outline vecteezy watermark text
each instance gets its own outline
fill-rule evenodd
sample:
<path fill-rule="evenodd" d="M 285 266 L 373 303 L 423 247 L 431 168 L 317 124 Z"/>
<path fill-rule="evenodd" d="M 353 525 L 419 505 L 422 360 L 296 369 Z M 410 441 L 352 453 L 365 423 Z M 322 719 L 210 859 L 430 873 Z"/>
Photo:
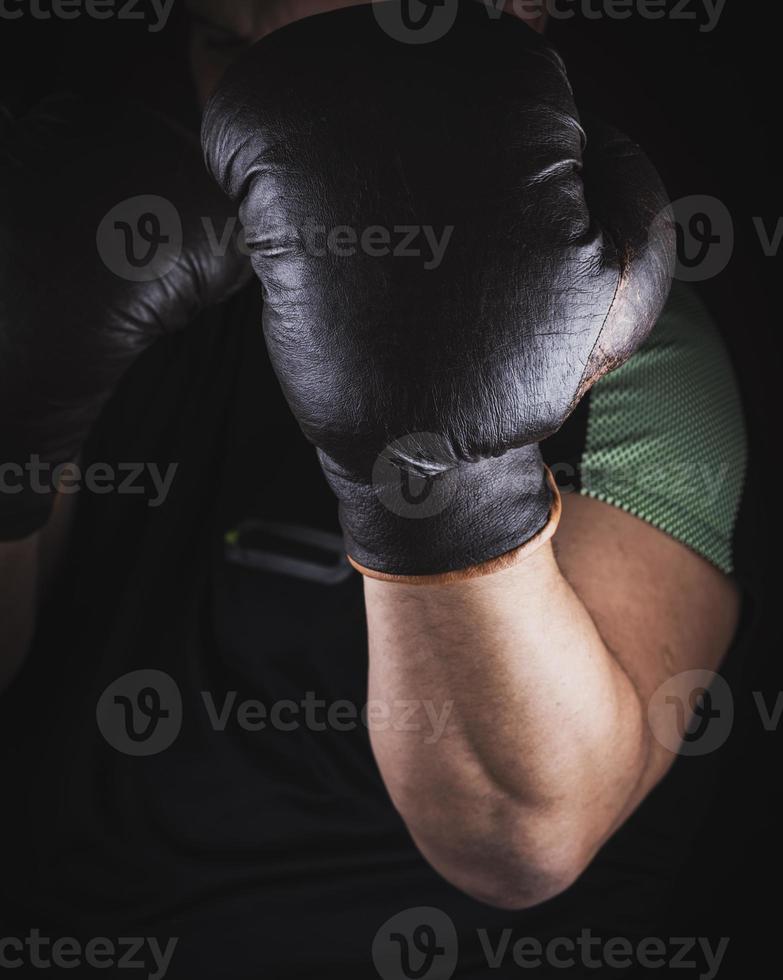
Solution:
<path fill-rule="evenodd" d="M 480 927 L 476 933 L 488 971 L 496 971 L 504 977 L 527 976 L 545 966 L 565 971 L 577 967 L 581 977 L 584 971 L 626 970 L 633 967 L 649 970 L 664 968 L 668 970 L 689 969 L 701 980 L 713 980 L 718 974 L 729 944 L 729 937 L 721 937 L 715 944 L 706 937 L 660 937 L 650 936 L 635 940 L 621 936 L 595 936 L 590 928 L 583 928 L 577 936 L 555 936 L 543 941 L 534 936 L 516 934 L 511 927 L 491 932 Z M 433 907 L 416 907 L 402 910 L 391 917 L 378 929 L 372 947 L 373 962 L 381 980 L 450 980 L 457 968 L 459 959 L 459 940 L 453 921 L 443 910 Z"/>
<path fill-rule="evenodd" d="M 430 225 L 402 224 L 387 227 L 376 224 L 361 229 L 347 224 L 330 227 L 315 223 L 305 223 L 300 226 L 275 229 L 273 233 L 254 241 L 252 234 L 246 238 L 246 246 L 250 252 L 259 252 L 272 256 L 294 251 L 319 259 L 326 256 L 351 257 L 360 253 L 372 258 L 392 257 L 397 258 L 420 259 L 425 270 L 437 269 L 441 264 L 454 230 L 453 224 L 437 229 Z"/>
<path fill-rule="evenodd" d="M 528 22 L 541 21 L 546 15 L 552 20 L 569 20 L 577 16 L 587 20 L 626 20 L 634 16 L 644 20 L 667 20 L 697 23 L 699 31 L 706 33 L 714 30 L 726 5 L 726 0 L 482 0 L 489 16 L 496 20 L 505 12 L 510 12 Z M 373 10 L 376 20 L 385 33 L 401 43 L 421 45 L 434 42 L 445 36 L 456 22 L 459 0 L 401 0 L 397 3 L 374 3 Z"/>
<path fill-rule="evenodd" d="M 55 939 L 41 935 L 40 930 L 33 928 L 26 937 L 0 936 L 0 970 L 11 970 L 25 967 L 48 971 L 53 967 L 59 970 L 87 967 L 98 970 L 111 968 L 144 971 L 140 974 L 147 980 L 163 980 L 167 973 L 178 941 L 177 937 L 170 937 L 163 948 L 157 937 L 123 937 L 119 938 L 95 937 L 83 942 L 73 937 L 59 937 Z"/>
<path fill-rule="evenodd" d="M 288 732 L 303 730 L 318 733 L 328 731 L 342 733 L 365 727 L 369 732 L 389 731 L 421 734 L 423 744 L 432 745 L 443 736 L 454 707 L 453 699 L 438 704 L 428 699 L 396 699 L 389 701 L 370 699 L 362 706 L 347 699 L 328 701 L 311 690 L 305 691 L 300 699 L 278 699 L 268 703 L 255 698 L 241 698 L 236 690 L 224 691 L 219 696 L 203 689 L 199 694 L 208 724 L 217 733 L 240 730 L 251 734 L 270 730 Z M 96 720 L 104 739 L 114 748 L 124 754 L 141 756 L 158 754 L 171 746 L 178 736 L 183 722 L 184 706 L 179 686 L 169 674 L 157 669 L 140 669 L 120 676 L 104 689 L 96 707 Z"/>
<path fill-rule="evenodd" d="M 26 16 L 36 20 L 60 20 L 67 21 L 85 18 L 96 20 L 104 20 L 113 19 L 125 21 L 146 22 L 149 33 L 157 33 L 165 27 L 174 6 L 174 0 L 97 0 L 0 0 L 0 20 L 17 20 Z"/>
<path fill-rule="evenodd" d="M 26 463 L 12 462 L 0 463 L 0 494 L 16 495 L 25 491 L 44 495 L 56 488 L 57 492 L 64 495 L 72 495 L 84 489 L 93 494 L 104 495 L 109 493 L 142 495 L 149 494 L 148 507 L 155 508 L 164 503 L 170 491 L 178 467 L 178 463 L 171 463 L 163 470 L 157 464 L 149 462 L 122 462 L 114 464 L 95 462 L 82 466 L 75 462 L 67 462 L 54 465 L 41 459 L 39 455 L 33 453 Z"/>
<path fill-rule="evenodd" d="M 635 15 L 645 20 L 659 20 L 663 19 L 698 22 L 700 32 L 710 32 L 715 28 L 726 4 L 726 0 L 483 0 L 494 11 L 509 9 L 525 20 L 534 20 L 546 13 L 552 20 L 566 20 L 574 18 L 578 14 L 588 20 L 608 19 L 625 20 Z"/>

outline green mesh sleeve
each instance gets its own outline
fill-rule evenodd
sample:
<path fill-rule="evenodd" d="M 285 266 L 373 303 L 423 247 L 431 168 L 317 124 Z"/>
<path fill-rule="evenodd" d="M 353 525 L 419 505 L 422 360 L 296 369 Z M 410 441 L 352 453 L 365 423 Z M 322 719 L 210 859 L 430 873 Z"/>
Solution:
<path fill-rule="evenodd" d="M 592 390 L 582 466 L 581 493 L 624 509 L 689 546 L 726 573 L 733 571 L 732 538 L 743 486 L 746 460 L 746 442 L 741 402 L 730 361 L 709 314 L 691 288 L 676 282 L 665 308 L 644 346 L 624 365 L 598 382 Z"/>

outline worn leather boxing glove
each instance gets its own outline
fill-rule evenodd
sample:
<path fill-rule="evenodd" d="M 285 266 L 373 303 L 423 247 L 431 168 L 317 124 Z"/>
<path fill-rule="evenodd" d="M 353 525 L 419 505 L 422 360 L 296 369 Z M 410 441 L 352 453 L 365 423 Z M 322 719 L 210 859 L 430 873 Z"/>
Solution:
<path fill-rule="evenodd" d="M 75 460 L 90 428 L 123 372 L 155 338 L 187 324 L 206 306 L 226 297 L 251 275 L 249 263 L 229 223 L 236 213 L 206 172 L 197 138 L 171 121 L 141 106 L 94 101 L 67 94 L 49 98 L 20 118 L 0 113 L 0 494 L 0 540 L 24 537 L 44 525 L 50 512 L 57 465 Z"/>
<path fill-rule="evenodd" d="M 510 15 L 492 19 L 481 4 L 465 2 L 452 29 L 441 40 L 419 45 L 399 43 L 379 28 L 370 5 L 305 19 L 262 39 L 229 72 L 204 113 L 202 140 L 209 169 L 239 207 L 255 272 L 263 285 L 265 338 L 280 384 L 338 499 L 348 554 L 360 571 L 379 577 L 418 581 L 490 571 L 524 554 L 547 537 L 555 527 L 559 503 L 536 444 L 558 429 L 591 385 L 632 353 L 649 332 L 668 294 L 673 255 L 672 225 L 658 218 L 668 201 L 652 164 L 632 141 L 598 122 L 583 130 L 563 64 L 541 37 Z"/>

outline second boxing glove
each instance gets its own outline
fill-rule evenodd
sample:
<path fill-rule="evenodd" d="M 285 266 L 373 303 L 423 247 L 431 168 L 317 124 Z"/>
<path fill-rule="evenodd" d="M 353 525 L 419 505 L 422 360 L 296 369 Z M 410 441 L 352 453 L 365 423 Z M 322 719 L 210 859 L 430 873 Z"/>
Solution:
<path fill-rule="evenodd" d="M 190 322 L 205 307 L 228 295 L 249 278 L 249 264 L 232 229 L 233 209 L 206 173 L 196 139 L 170 120 L 139 105 L 87 99 L 68 93 L 49 97 L 22 118 L 6 118 L 0 142 L 0 461 L 0 540 L 25 537 L 46 523 L 51 508 L 58 466 L 75 459 L 95 419 L 125 370 L 155 339 Z"/>

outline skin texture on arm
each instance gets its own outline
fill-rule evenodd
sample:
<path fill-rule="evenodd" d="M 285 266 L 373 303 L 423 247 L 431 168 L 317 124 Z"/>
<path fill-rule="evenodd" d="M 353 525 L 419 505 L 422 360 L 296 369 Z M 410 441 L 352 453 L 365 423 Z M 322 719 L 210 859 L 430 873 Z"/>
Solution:
<path fill-rule="evenodd" d="M 493 575 L 454 584 L 420 586 L 365 580 L 370 652 L 370 700 L 387 704 L 391 723 L 371 729 L 373 748 L 387 788 L 423 855 L 452 883 L 488 904 L 519 908 L 537 904 L 570 886 L 605 842 L 667 771 L 675 757 L 652 736 L 647 720 L 648 701 L 661 682 L 692 668 L 716 669 L 735 631 L 740 601 L 731 581 L 694 552 L 644 522 L 599 501 L 573 496 L 564 499 L 564 514 L 553 548 L 547 544 L 519 565 Z M 443 734 L 434 739 L 404 723 L 401 704 L 430 702 L 435 713 L 450 708 Z"/>

